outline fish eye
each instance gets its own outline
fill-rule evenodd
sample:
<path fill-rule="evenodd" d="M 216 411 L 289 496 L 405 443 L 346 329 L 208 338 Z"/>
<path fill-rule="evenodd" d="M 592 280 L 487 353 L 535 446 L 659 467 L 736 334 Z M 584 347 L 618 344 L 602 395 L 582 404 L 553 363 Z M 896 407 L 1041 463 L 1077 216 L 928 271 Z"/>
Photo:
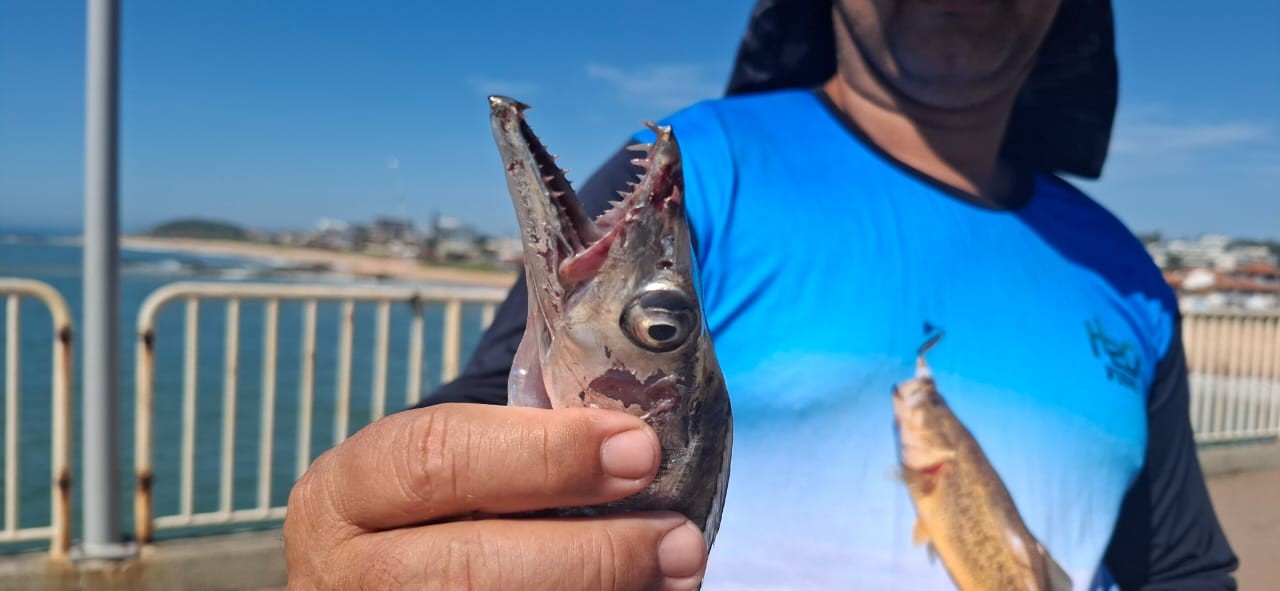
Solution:
<path fill-rule="evenodd" d="M 631 301 L 623 311 L 620 321 L 621 329 L 633 343 L 649 351 L 662 353 L 675 350 L 688 341 L 697 326 L 698 319 L 696 307 L 691 298 L 678 289 L 663 286 L 645 290 Z"/>

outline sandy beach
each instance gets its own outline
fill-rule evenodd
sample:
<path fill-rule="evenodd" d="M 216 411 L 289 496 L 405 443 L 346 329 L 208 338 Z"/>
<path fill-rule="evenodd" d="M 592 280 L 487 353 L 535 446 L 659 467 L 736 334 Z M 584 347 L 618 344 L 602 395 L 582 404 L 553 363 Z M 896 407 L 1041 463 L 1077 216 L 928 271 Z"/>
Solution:
<path fill-rule="evenodd" d="M 302 265 L 326 264 L 332 271 L 367 277 L 385 277 L 406 280 L 434 281 L 500 287 L 510 287 L 517 276 L 514 272 L 474 270 L 441 266 L 427 266 L 413 260 L 325 250 L 243 242 L 196 239 L 129 236 L 121 239 L 122 247 L 137 250 L 149 250 L 219 256 L 228 256 L 285 262 Z"/>

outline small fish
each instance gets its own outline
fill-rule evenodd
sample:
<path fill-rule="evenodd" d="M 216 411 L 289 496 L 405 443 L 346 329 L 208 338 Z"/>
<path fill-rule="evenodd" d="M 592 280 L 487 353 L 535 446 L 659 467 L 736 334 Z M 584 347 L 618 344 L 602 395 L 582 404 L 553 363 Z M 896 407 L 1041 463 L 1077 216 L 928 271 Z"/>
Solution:
<path fill-rule="evenodd" d="M 682 166 L 678 144 L 671 128 L 646 124 L 656 135 L 655 143 L 632 146 L 644 154 L 633 161 L 641 170 L 637 183 L 596 220 L 589 219 L 555 159 L 532 132 L 523 115 L 528 106 L 507 97 L 490 96 L 491 122 L 521 230 L 529 298 L 527 325 L 509 376 L 508 405 L 547 408 L 595 407 L 630 413 L 646 420 L 657 432 L 664 453 L 657 477 L 644 491 L 605 506 L 556 510 L 555 515 L 594 515 L 641 510 L 672 510 L 684 514 L 703 530 L 708 549 L 716 536 L 728 483 L 732 440 L 731 403 L 699 301 L 689 229 L 684 208 Z"/>
<path fill-rule="evenodd" d="M 893 409 L 898 436 L 902 476 L 915 506 L 917 518 L 913 533 L 913 542 L 927 544 L 931 556 L 940 557 L 956 587 L 963 591 L 989 590 L 1064 591 L 1071 589 L 1070 578 L 1026 527 L 1005 486 L 972 435 L 950 409 L 938 391 L 923 355 L 941 339 L 940 333 L 927 340 L 918 353 L 915 377 L 898 385 L 893 392 Z"/>

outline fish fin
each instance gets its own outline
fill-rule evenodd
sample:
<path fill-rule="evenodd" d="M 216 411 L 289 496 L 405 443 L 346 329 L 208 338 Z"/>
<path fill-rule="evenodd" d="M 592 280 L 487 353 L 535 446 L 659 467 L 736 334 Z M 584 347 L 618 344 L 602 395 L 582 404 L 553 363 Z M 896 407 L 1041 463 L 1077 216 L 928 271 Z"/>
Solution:
<path fill-rule="evenodd" d="M 922 519 L 917 518 L 913 528 L 912 540 L 913 544 L 919 545 L 923 543 L 929 543 L 931 540 L 927 529 Z"/>
<path fill-rule="evenodd" d="M 912 469 L 929 473 L 937 472 L 944 464 L 954 461 L 958 457 L 958 453 L 955 449 L 933 446 L 911 445 L 906 452 L 906 466 Z"/>
<path fill-rule="evenodd" d="M 1070 577 L 1058 563 L 1038 541 L 1036 545 L 1037 550 L 1043 557 L 1050 591 L 1070 591 L 1072 588 L 1072 581 Z"/>
<path fill-rule="evenodd" d="M 514 356 L 508 379 L 508 405 L 515 406 L 551 409 L 553 405 L 548 395 L 543 375 L 539 350 L 534 331 L 530 330 L 522 338 Z M 539 318 L 532 315 L 527 322 L 542 322 Z"/>
<path fill-rule="evenodd" d="M 919 545 L 923 544 L 932 565 L 939 560 L 939 555 L 926 526 L 922 519 L 917 518 L 913 529 L 912 540 L 913 544 Z"/>

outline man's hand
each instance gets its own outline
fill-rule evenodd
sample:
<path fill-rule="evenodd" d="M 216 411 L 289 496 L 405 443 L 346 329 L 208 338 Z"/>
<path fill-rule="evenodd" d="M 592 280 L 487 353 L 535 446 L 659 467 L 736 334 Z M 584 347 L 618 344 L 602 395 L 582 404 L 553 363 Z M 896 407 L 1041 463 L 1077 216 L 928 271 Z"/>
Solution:
<path fill-rule="evenodd" d="M 290 496 L 284 534 L 290 589 L 363 589 L 586 590 L 695 589 L 701 577 L 707 553 L 700 531 L 683 516 L 671 513 L 651 513 L 584 519 L 503 519 L 502 514 L 609 502 L 642 490 L 656 474 L 661 451 L 655 433 L 640 419 L 620 412 L 588 409 L 549 410 L 466 404 L 447 404 L 399 413 L 376 422 L 321 456 L 296 484 Z"/>

